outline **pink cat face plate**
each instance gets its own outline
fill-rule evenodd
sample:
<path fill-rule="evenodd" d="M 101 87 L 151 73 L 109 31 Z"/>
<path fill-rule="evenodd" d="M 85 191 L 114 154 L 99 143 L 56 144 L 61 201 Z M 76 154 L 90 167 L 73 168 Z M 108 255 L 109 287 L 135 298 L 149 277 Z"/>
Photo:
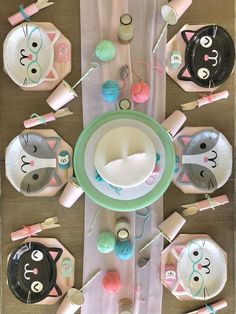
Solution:
<path fill-rule="evenodd" d="M 162 268 L 161 279 L 163 284 L 179 299 L 188 299 L 207 300 L 214 297 L 220 293 L 224 287 L 227 279 L 227 261 L 225 252 L 207 235 L 180 235 L 174 242 L 163 251 L 162 256 Z"/>
<path fill-rule="evenodd" d="M 52 23 L 29 23 L 27 22 L 17 26 L 10 31 L 5 39 L 3 47 L 3 52 L 4 68 L 6 72 L 15 83 L 25 90 L 40 87 L 41 90 L 47 89 L 51 89 L 57 85 L 70 71 L 71 67 L 71 44 Z"/>
<path fill-rule="evenodd" d="M 71 162 L 72 158 L 72 149 L 54 130 L 27 130 L 22 133 L 13 139 L 6 150 L 6 175 L 9 180 L 16 190 L 27 196 L 53 195 L 66 183 L 69 176 L 71 176 L 73 171 Z"/>

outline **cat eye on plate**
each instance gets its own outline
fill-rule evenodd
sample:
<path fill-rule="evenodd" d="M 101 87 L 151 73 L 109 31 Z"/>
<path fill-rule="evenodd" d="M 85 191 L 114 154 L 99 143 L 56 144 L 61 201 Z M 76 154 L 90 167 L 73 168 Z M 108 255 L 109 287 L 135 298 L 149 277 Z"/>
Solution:
<path fill-rule="evenodd" d="M 200 41 L 201 46 L 205 48 L 209 48 L 212 44 L 212 40 L 211 37 L 207 36 L 205 36 L 201 38 Z"/>

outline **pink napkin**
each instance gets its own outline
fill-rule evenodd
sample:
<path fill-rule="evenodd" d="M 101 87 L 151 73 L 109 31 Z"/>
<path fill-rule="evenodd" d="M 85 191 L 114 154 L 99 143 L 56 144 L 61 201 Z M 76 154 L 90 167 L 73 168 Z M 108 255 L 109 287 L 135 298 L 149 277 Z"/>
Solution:
<path fill-rule="evenodd" d="M 123 97 L 129 97 L 131 85 L 139 80 L 132 72 L 131 65 L 139 61 L 155 66 L 159 66 L 165 70 L 165 36 L 164 36 L 157 52 L 153 56 L 152 49 L 154 44 L 164 25 L 160 12 L 161 5 L 165 4 L 167 0 L 118 0 L 80 0 L 81 24 L 81 50 L 82 74 L 87 70 L 96 44 L 103 39 L 110 39 L 116 43 L 117 55 L 115 59 L 108 63 L 101 64 L 99 68 L 93 71 L 82 83 L 83 114 L 84 125 L 102 113 L 115 109 L 115 105 L 107 104 L 103 101 L 100 90 L 103 83 L 110 79 L 120 79 L 119 74 L 120 70 L 126 63 L 130 69 L 129 80 L 126 89 L 123 93 Z M 103 209 L 99 212 L 92 233 L 89 234 L 93 220 L 98 208 L 99 207 L 86 197 L 85 206 L 84 266 L 83 271 L 83 278 L 85 283 L 93 272 L 100 268 L 105 272 L 111 270 L 117 270 L 121 273 L 122 288 L 118 294 L 112 295 L 103 291 L 101 283 L 102 275 L 89 285 L 84 291 L 85 302 L 82 308 L 82 314 L 109 314 L 118 312 L 118 303 L 121 298 L 130 298 L 135 305 L 135 313 L 144 314 L 154 314 L 161 313 L 162 293 L 162 286 L 159 279 L 160 255 L 163 248 L 163 241 L 161 237 L 141 255 L 137 252 L 135 257 L 128 261 L 121 261 L 112 253 L 103 255 L 96 250 L 96 243 L 98 232 L 105 230 L 114 230 L 116 219 L 125 216 L 130 220 L 132 240 L 136 246 L 136 252 L 156 231 L 155 227 L 163 221 L 163 205 L 161 199 L 151 206 L 151 214 L 145 225 L 144 237 L 140 240 L 135 240 L 135 234 L 139 236 L 142 231 L 144 219 L 134 213 L 115 212 Z M 163 121 L 165 116 L 165 73 L 161 74 L 154 69 L 137 64 L 134 69 L 151 87 L 151 97 L 147 103 L 135 105 L 135 110 L 146 112 L 159 121 Z M 123 13 L 128 13 L 133 17 L 134 25 L 134 38 L 130 45 L 121 45 L 117 39 L 119 19 Z M 140 269 L 136 264 L 141 257 L 151 257 L 150 262 Z M 139 285 L 140 293 L 135 292 Z"/>

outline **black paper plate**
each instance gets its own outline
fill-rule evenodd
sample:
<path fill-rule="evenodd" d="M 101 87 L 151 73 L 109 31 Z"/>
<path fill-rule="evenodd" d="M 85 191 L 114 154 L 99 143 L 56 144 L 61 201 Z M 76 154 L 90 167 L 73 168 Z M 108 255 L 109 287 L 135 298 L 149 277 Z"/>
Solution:
<path fill-rule="evenodd" d="M 206 88 L 220 86 L 230 75 L 234 67 L 235 51 L 234 43 L 228 32 L 223 28 L 217 25 L 208 25 L 196 31 L 186 30 L 181 33 L 183 38 L 186 43 L 185 60 L 185 65 L 178 74 L 178 79 L 182 80 L 191 81 L 200 86 Z"/>
<path fill-rule="evenodd" d="M 14 296 L 22 302 L 27 303 L 36 303 L 41 301 L 50 295 L 50 296 L 55 297 L 62 294 L 60 289 L 56 284 L 57 271 L 56 266 L 56 262 L 60 257 L 63 251 L 59 248 L 49 248 L 37 242 L 28 242 L 21 245 L 14 250 L 11 255 L 8 262 L 8 271 L 7 269 L 8 284 Z M 52 295 L 49 294 L 53 291 Z"/>

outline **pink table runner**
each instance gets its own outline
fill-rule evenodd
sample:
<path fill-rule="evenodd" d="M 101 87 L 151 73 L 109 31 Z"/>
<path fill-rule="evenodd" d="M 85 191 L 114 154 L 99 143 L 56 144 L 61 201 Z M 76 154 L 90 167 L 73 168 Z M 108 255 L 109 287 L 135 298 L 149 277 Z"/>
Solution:
<path fill-rule="evenodd" d="M 160 8 L 167 0 L 80 0 L 81 26 L 81 50 L 82 74 L 86 71 L 96 44 L 103 39 L 113 40 L 117 46 L 117 57 L 109 63 L 104 63 L 84 80 L 82 85 L 83 119 L 85 125 L 99 115 L 107 111 L 115 109 L 113 105 L 108 105 L 103 101 L 100 90 L 102 83 L 109 79 L 119 79 L 119 73 L 122 66 L 126 64 L 131 68 L 132 64 L 141 61 L 154 66 L 159 65 L 165 70 L 165 35 L 157 53 L 153 56 L 152 49 L 154 44 L 164 25 L 160 13 Z M 135 234 L 139 235 L 142 231 L 144 219 L 134 213 L 122 213 L 101 209 L 97 217 L 93 232 L 89 234 L 94 217 L 99 207 L 86 197 L 85 203 L 84 260 L 83 278 L 85 283 L 93 272 L 100 268 L 104 273 L 110 270 L 116 270 L 120 272 L 123 286 L 120 292 L 114 296 L 103 291 L 101 283 L 102 275 L 99 277 L 84 290 L 85 302 L 82 308 L 82 314 L 113 314 L 118 313 L 118 300 L 124 297 L 129 298 L 135 303 L 135 313 L 144 314 L 156 314 L 161 313 L 162 293 L 162 287 L 159 280 L 160 254 L 163 248 L 163 242 L 161 238 L 145 251 L 146 255 L 137 254 L 130 261 L 119 261 L 113 253 L 102 255 L 96 250 L 96 243 L 98 232 L 105 230 L 114 230 L 116 219 L 125 216 L 131 221 L 131 234 L 136 246 L 136 252 L 156 231 L 156 227 L 163 219 L 163 205 L 161 199 L 151 206 L 151 214 L 145 225 L 145 232 L 142 240 L 135 239 Z M 151 87 L 151 97 L 146 104 L 135 105 L 135 110 L 143 111 L 160 121 L 164 120 L 165 112 L 165 74 L 160 74 L 154 69 L 137 64 L 134 69 Z M 119 19 L 123 13 L 129 13 L 133 18 L 135 30 L 133 41 L 128 45 L 121 45 L 117 39 Z M 131 84 L 139 80 L 131 71 L 127 88 L 124 96 L 128 97 Z M 150 261 L 145 267 L 140 269 L 136 264 L 141 257 L 151 257 Z M 142 290 L 139 295 L 134 291 L 139 285 Z"/>

